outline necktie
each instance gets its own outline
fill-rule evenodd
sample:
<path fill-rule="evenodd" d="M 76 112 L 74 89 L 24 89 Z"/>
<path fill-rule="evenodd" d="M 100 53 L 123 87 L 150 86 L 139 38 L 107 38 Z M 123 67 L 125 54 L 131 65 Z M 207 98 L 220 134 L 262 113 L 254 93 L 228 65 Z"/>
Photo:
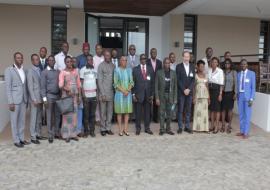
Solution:
<path fill-rule="evenodd" d="M 241 84 L 241 90 L 244 91 L 244 86 L 245 82 L 244 84 L 245 73 L 246 72 L 242 71 L 242 75 Z"/>
<path fill-rule="evenodd" d="M 144 80 L 146 80 L 146 73 L 145 66 L 143 64 L 142 72 Z"/>

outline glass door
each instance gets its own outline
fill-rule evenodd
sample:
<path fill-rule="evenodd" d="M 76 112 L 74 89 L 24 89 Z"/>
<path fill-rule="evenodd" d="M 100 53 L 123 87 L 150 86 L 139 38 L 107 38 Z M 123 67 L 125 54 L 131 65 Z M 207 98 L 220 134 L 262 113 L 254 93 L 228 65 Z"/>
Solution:
<path fill-rule="evenodd" d="M 99 18 L 95 16 L 87 14 L 86 27 L 87 30 L 86 35 L 86 41 L 88 41 L 91 47 L 90 49 L 90 53 L 93 55 L 95 55 L 95 45 L 99 43 Z"/>

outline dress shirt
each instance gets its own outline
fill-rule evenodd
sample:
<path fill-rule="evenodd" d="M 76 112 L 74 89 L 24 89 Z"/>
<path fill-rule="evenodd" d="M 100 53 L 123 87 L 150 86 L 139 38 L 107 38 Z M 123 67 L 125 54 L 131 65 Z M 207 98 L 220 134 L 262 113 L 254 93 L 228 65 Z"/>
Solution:
<path fill-rule="evenodd" d="M 46 58 L 40 58 L 40 62 L 44 68 L 46 62 Z"/>
<path fill-rule="evenodd" d="M 217 67 L 214 72 L 212 72 L 212 68 L 209 68 L 208 76 L 209 82 L 210 83 L 212 83 L 220 85 L 224 85 L 224 75 L 223 70 Z"/>
<path fill-rule="evenodd" d="M 170 69 L 174 71 L 176 70 L 177 63 L 175 62 L 176 63 L 171 63 L 170 65 Z"/>
<path fill-rule="evenodd" d="M 22 65 L 21 68 L 18 68 L 16 64 L 14 64 L 15 68 L 18 72 L 21 80 L 24 85 L 25 81 L 25 73 Z"/>
<path fill-rule="evenodd" d="M 115 68 L 118 68 L 118 59 L 116 58 L 112 58 L 112 62 L 115 66 Z"/>
<path fill-rule="evenodd" d="M 101 56 L 95 55 L 93 58 L 94 68 L 97 73 L 98 69 L 98 68 L 100 64 L 104 61 L 104 56 L 103 55 Z"/>
<path fill-rule="evenodd" d="M 183 63 L 186 73 L 187 77 L 189 74 L 189 64 L 191 63 Z"/>
<path fill-rule="evenodd" d="M 246 71 L 241 71 L 240 80 L 240 85 L 239 92 L 245 92 L 245 88 L 244 90 L 245 87 L 242 87 L 243 82 L 245 85 L 246 76 L 248 69 L 244 70 Z M 244 76 L 244 83 L 243 80 L 243 74 Z"/>
<path fill-rule="evenodd" d="M 154 71 L 156 71 L 156 58 L 154 61 L 151 57 L 151 63 Z"/>
<path fill-rule="evenodd" d="M 61 52 L 55 55 L 55 64 L 54 69 L 59 70 L 61 71 L 65 69 L 66 67 L 64 60 L 66 56 L 62 51 Z M 68 54 L 67 56 L 71 56 L 70 57 L 72 56 Z"/>

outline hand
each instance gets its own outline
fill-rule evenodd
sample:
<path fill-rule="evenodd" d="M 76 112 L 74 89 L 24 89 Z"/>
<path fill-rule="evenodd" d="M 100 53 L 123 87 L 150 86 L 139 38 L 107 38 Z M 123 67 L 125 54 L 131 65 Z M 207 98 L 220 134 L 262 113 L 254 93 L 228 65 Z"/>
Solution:
<path fill-rule="evenodd" d="M 15 104 L 9 104 L 9 110 L 13 112 L 15 111 Z"/>
<path fill-rule="evenodd" d="M 33 104 L 36 108 L 40 103 L 36 101 L 33 101 Z"/>
<path fill-rule="evenodd" d="M 153 101 L 153 96 L 150 96 L 149 99 L 149 101 L 152 105 Z"/>
<path fill-rule="evenodd" d="M 253 103 L 253 101 L 251 100 L 248 101 L 248 106 L 251 107 Z"/>
<path fill-rule="evenodd" d="M 124 96 L 128 96 L 129 92 L 127 91 L 125 91 L 123 92 Z"/>
<path fill-rule="evenodd" d="M 48 107 L 48 102 L 46 101 L 43 102 L 45 108 L 47 109 Z"/>
<path fill-rule="evenodd" d="M 104 94 L 101 98 L 101 99 L 104 103 L 106 100 L 106 96 Z"/>
<path fill-rule="evenodd" d="M 188 96 L 190 92 L 190 90 L 189 89 L 185 89 L 184 92 L 185 95 Z"/>
<path fill-rule="evenodd" d="M 156 105 L 159 106 L 160 106 L 160 100 L 158 99 L 156 99 Z"/>
<path fill-rule="evenodd" d="M 236 94 L 234 94 L 233 99 L 234 100 L 236 100 L 237 97 Z"/>
<path fill-rule="evenodd" d="M 193 104 L 196 104 L 196 99 L 194 97 L 193 102 Z"/>
<path fill-rule="evenodd" d="M 218 97 L 218 101 L 221 102 L 222 101 L 222 97 L 221 93 Z"/>
<path fill-rule="evenodd" d="M 137 97 L 135 96 L 137 95 L 133 95 L 133 101 L 136 102 L 138 101 Z"/>

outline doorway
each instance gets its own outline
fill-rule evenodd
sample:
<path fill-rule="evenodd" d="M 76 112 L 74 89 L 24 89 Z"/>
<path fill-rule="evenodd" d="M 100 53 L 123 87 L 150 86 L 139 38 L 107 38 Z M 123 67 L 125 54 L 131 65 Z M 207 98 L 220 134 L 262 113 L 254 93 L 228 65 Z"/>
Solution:
<path fill-rule="evenodd" d="M 108 17 L 96 16 L 86 13 L 86 25 L 85 40 L 91 44 L 91 54 L 95 54 L 94 44 L 100 43 L 104 48 L 110 50 L 114 48 L 117 49 L 119 56 L 128 54 L 128 46 L 133 43 L 136 47 L 136 54 L 140 54 L 144 53 L 148 56 L 149 32 L 149 19 L 145 18 Z"/>

